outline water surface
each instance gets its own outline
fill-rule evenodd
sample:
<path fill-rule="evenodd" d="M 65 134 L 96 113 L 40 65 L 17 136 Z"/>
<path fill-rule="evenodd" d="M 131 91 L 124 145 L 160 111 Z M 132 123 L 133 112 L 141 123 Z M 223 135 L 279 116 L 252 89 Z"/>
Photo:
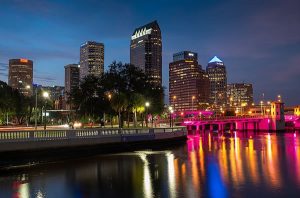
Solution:
<path fill-rule="evenodd" d="M 96 157 L 65 161 L 17 171 L 1 172 L 0 179 L 0 197 L 78 197 L 212 197 L 300 197 L 300 134 L 294 133 L 277 134 L 273 133 L 235 133 L 220 135 L 211 133 L 189 136 L 186 144 L 172 148 L 155 151 L 150 150 L 97 156 Z"/>

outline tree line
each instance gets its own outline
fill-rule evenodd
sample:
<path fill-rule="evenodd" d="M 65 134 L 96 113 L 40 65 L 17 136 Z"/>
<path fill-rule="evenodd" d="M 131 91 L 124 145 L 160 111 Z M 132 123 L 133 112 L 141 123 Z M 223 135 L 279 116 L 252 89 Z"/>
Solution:
<path fill-rule="evenodd" d="M 113 62 L 105 73 L 100 77 L 90 75 L 86 77 L 81 81 L 79 86 L 71 91 L 71 93 L 66 93 L 68 98 L 67 102 L 75 112 L 69 121 L 80 120 L 84 122 L 91 120 L 95 122 L 105 122 L 105 120 L 111 121 L 113 117 L 117 117 L 120 128 L 126 120 L 128 127 L 130 122 L 134 122 L 134 126 L 138 126 L 138 120 L 142 121 L 147 119 L 147 115 L 151 115 L 152 119 L 162 113 L 164 109 L 164 89 L 159 85 L 152 83 L 151 79 L 140 69 L 130 64 L 124 64 L 120 62 Z M 42 114 L 43 108 L 49 109 L 53 109 L 54 102 L 49 99 L 43 98 L 41 89 L 37 89 L 38 106 L 35 109 L 35 91 L 32 96 L 25 96 L 16 89 L 13 89 L 4 82 L 0 81 L 0 124 L 5 124 L 9 121 L 18 124 L 34 124 L 35 112 L 37 116 L 38 123 L 42 123 Z M 146 107 L 146 102 L 150 104 L 149 107 Z M 53 112 L 51 117 L 55 116 Z"/>
<path fill-rule="evenodd" d="M 152 119 L 163 112 L 164 108 L 164 104 L 163 100 L 164 96 L 164 89 L 159 85 L 152 83 L 150 78 L 145 75 L 143 71 L 131 64 L 124 64 L 120 62 L 113 62 L 105 73 L 101 77 L 97 77 L 90 75 L 84 78 L 79 87 L 72 90 L 68 95 L 68 103 L 72 108 L 76 110 L 76 114 L 77 118 L 87 117 L 92 118 L 95 120 L 99 119 L 106 120 L 105 115 L 111 118 L 111 116 L 117 116 L 118 118 L 119 127 L 123 127 L 125 119 L 127 122 L 128 127 L 130 122 L 133 122 L 136 127 L 138 118 L 141 120 L 146 120 L 145 116 L 150 115 L 151 113 Z M 150 103 L 149 107 L 146 107 L 146 102 Z"/>

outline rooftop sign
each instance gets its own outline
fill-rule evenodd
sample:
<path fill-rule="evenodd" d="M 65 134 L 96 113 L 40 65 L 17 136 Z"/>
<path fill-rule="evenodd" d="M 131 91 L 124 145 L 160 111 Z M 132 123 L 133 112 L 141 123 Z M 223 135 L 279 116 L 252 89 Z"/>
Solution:
<path fill-rule="evenodd" d="M 130 38 L 133 40 L 148 34 L 151 34 L 152 30 L 152 28 L 148 29 L 145 28 L 147 27 L 144 28 L 139 30 L 135 32 L 135 34 Z"/>
<path fill-rule="evenodd" d="M 21 57 L 20 62 L 24 63 L 28 63 L 28 59 L 24 59 L 22 58 Z"/>

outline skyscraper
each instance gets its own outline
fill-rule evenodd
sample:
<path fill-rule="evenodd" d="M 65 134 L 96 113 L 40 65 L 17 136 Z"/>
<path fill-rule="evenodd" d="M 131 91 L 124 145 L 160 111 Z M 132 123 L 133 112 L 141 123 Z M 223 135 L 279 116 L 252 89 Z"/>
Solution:
<path fill-rule="evenodd" d="M 88 41 L 80 46 L 80 80 L 81 80 L 88 75 L 100 76 L 103 74 L 104 70 L 104 45 L 103 43 L 99 43 L 92 41 Z"/>
<path fill-rule="evenodd" d="M 23 94 L 26 96 L 30 96 L 32 95 L 33 69 L 33 61 L 31 60 L 20 58 L 22 59 L 10 59 L 9 62 L 9 68 L 8 83 L 12 88 L 17 89 Z"/>
<path fill-rule="evenodd" d="M 216 109 L 221 107 L 225 107 L 227 103 L 227 77 L 226 68 L 224 64 L 220 59 L 215 56 L 211 61 L 210 60 L 206 69 L 209 78 L 210 84 L 210 101 L 214 108 Z"/>
<path fill-rule="evenodd" d="M 174 111 L 194 110 L 201 108 L 204 103 L 208 103 L 209 95 L 209 81 L 205 71 L 201 67 L 198 63 L 197 53 L 189 51 L 183 51 L 173 55 L 173 61 L 169 65 L 169 99 L 171 106 L 176 110 Z"/>
<path fill-rule="evenodd" d="M 130 63 L 141 69 L 150 79 L 151 82 L 161 85 L 162 83 L 162 44 L 161 31 L 157 22 L 158 21 L 154 21 L 150 23 L 135 29 L 131 37 L 130 52 Z"/>
<path fill-rule="evenodd" d="M 77 64 L 69 64 L 65 66 L 65 92 L 67 96 L 72 90 L 73 89 L 79 86 L 79 65 Z"/>
<path fill-rule="evenodd" d="M 68 101 L 69 94 L 70 94 L 72 90 L 78 87 L 80 82 L 79 70 L 80 68 L 78 64 L 70 64 L 65 66 L 65 100 L 63 101 Z M 71 104 L 66 104 L 66 109 L 72 109 L 71 106 Z"/>
<path fill-rule="evenodd" d="M 253 101 L 253 89 L 252 84 L 246 83 L 234 83 L 232 84 L 228 84 L 227 87 L 227 100 L 228 106 L 234 109 L 238 108 L 238 110 L 243 107 L 243 108 L 247 108 L 246 109 L 252 105 Z"/>

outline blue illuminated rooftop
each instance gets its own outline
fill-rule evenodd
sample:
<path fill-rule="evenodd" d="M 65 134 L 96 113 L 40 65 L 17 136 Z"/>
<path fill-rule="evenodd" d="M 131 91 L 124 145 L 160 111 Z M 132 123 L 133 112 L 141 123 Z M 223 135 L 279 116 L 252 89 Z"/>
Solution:
<path fill-rule="evenodd" d="M 222 63 L 224 61 L 221 61 L 217 56 L 213 56 L 215 57 L 209 61 L 209 63 L 220 62 Z"/>

